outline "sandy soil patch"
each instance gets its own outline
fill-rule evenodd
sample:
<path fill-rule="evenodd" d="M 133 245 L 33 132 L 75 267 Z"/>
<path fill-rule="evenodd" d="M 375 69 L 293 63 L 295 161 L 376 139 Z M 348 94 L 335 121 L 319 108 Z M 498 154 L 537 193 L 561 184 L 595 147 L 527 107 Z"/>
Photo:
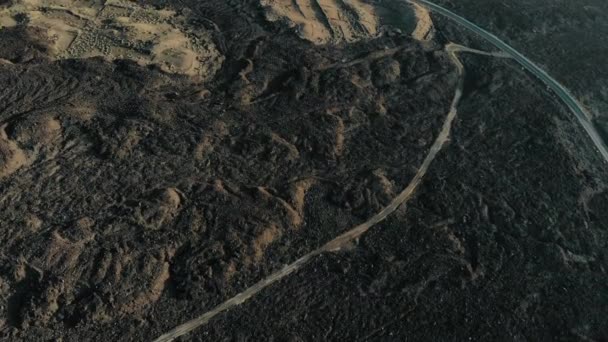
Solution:
<path fill-rule="evenodd" d="M 186 18 L 172 11 L 148 8 L 131 1 L 109 0 L 70 1 L 60 0 L 17 0 L 11 6 L 0 9 L 0 27 L 10 27 L 20 25 L 25 25 L 43 29 L 48 36 L 51 57 L 58 59 L 67 58 L 83 58 L 101 56 L 109 60 L 122 59 L 132 59 L 141 64 L 157 64 L 166 72 L 211 78 L 221 65 L 223 58 L 216 48 L 207 32 L 186 29 Z"/>
<path fill-rule="evenodd" d="M 415 30 L 412 33 L 412 37 L 417 40 L 422 41 L 428 41 L 433 39 L 435 31 L 433 23 L 428 9 L 418 4 L 411 1 L 407 1 L 412 7 L 414 11 L 416 18 L 416 22 L 417 22 Z"/>
<path fill-rule="evenodd" d="M 266 16 L 269 21 L 283 21 L 295 29 L 301 37 L 316 44 L 334 44 L 346 42 L 353 42 L 378 36 L 382 31 L 382 27 L 389 27 L 411 33 L 412 37 L 418 40 L 430 40 L 429 33 L 432 29 L 432 22 L 428 13 L 424 8 L 414 4 L 388 0 L 373 3 L 365 0 L 261 0 L 261 4 L 266 10 Z"/>

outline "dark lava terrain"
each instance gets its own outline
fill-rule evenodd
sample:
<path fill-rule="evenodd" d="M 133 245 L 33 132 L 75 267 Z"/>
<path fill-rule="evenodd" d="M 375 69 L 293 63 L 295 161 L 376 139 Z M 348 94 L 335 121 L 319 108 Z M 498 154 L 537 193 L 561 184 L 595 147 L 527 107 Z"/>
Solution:
<path fill-rule="evenodd" d="M 582 0 L 578 1 L 558 0 L 553 1 L 531 0 L 512 0 L 507 2 L 499 0 L 480 1 L 476 0 L 437 0 L 436 3 L 448 8 L 494 33 L 541 66 L 551 75 L 570 89 L 592 114 L 596 126 L 608 141 L 608 65 L 605 61 L 608 50 L 608 2 L 601 0 Z"/>
<path fill-rule="evenodd" d="M 205 34 L 216 50 L 204 69 L 217 71 L 204 77 L 175 73 L 153 63 L 138 63 L 127 58 L 56 58 L 49 35 L 19 16 L 14 25 L 0 30 L 0 341 L 149 341 L 206 312 L 378 213 L 413 180 L 443 126 L 459 82 L 457 68 L 444 46 L 451 42 L 490 52 L 493 48 L 445 19 L 433 17 L 434 35 L 424 42 L 399 29 L 386 27 L 375 36 L 315 45 L 282 21 L 268 21 L 258 1 L 220 0 L 139 1 L 145 8 L 170 9 L 180 15 L 180 25 Z M 199 341 L 608 341 L 608 193 L 606 164 L 566 106 L 511 60 L 459 52 L 465 70 L 463 94 L 449 140 L 439 152 L 410 201 L 341 251 L 320 254 L 305 266 L 179 339 Z"/>

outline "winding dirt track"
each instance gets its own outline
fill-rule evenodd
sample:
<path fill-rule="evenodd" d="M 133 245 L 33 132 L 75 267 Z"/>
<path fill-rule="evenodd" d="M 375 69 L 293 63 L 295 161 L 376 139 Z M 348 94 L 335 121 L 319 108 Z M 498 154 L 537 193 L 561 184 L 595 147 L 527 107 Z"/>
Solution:
<path fill-rule="evenodd" d="M 406 188 L 383 209 L 367 221 L 345 232 L 319 248 L 312 251 L 262 280 L 204 314 L 185 323 L 158 337 L 154 342 L 164 342 L 171 341 L 178 337 L 182 336 L 207 323 L 214 317 L 223 312 L 246 301 L 267 287 L 307 265 L 312 259 L 321 254 L 338 251 L 350 245 L 350 243 L 361 236 L 374 226 L 385 219 L 399 207 L 412 198 L 416 190 L 426 174 L 430 166 L 444 145 L 449 140 L 452 124 L 457 114 L 457 107 L 462 96 L 462 90 L 464 83 L 464 66 L 455 54 L 465 52 L 497 57 L 510 57 L 500 52 L 486 52 L 468 48 L 454 43 L 447 44 L 445 49 L 457 69 L 459 80 L 450 108 L 441 130 L 416 174 Z"/>
<path fill-rule="evenodd" d="M 605 162 L 608 162 L 608 147 L 594 125 L 592 120 L 592 116 L 578 100 L 571 94 L 569 90 L 530 60 L 524 56 L 519 52 L 496 36 L 464 18 L 454 13 L 443 7 L 426 0 L 409 0 L 411 1 L 418 2 L 427 7 L 431 10 L 444 16 L 451 20 L 476 33 L 502 51 L 524 68 L 544 82 L 548 88 L 552 89 L 555 93 L 565 104 L 575 116 L 594 144 L 597 150 L 602 156 Z"/>

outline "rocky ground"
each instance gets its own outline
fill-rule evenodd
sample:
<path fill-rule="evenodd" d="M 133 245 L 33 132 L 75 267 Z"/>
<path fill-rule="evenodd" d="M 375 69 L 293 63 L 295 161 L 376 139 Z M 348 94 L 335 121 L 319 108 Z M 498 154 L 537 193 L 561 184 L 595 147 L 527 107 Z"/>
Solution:
<path fill-rule="evenodd" d="M 379 212 L 412 181 L 444 123 L 458 83 L 458 71 L 443 47 L 450 41 L 488 51 L 492 49 L 443 19 L 393 1 L 343 1 L 297 1 L 302 11 L 294 13 L 283 1 L 139 1 L 137 7 L 146 13 L 162 12 L 172 29 L 155 28 L 147 44 L 126 33 L 123 49 L 140 46 L 140 58 L 119 57 L 111 48 L 86 57 L 59 53 L 46 19 L 26 20 L 63 4 L 59 2 L 0 1 L 15 23 L 0 29 L 0 159 L 0 339 L 14 341 L 152 340 L 178 325 L 199 316 Z M 439 153 L 412 199 L 346 249 L 317 256 L 307 265 L 181 339 L 202 341 L 433 340 L 607 340 L 608 281 L 606 167 L 567 108 L 510 60 L 461 53 L 465 69 L 464 92 L 449 142 Z M 134 33 L 99 18 L 79 28 L 106 38 L 110 29 Z M 193 41 L 176 46 L 162 45 L 171 31 Z M 166 59 L 173 53 L 194 58 L 201 68 L 184 68 L 184 59 Z M 410 23 L 395 26 L 395 8 L 407 15 Z M 337 14 L 320 18 L 318 9 L 334 8 Z M 82 8 L 97 8 L 97 2 L 80 1 Z"/>
<path fill-rule="evenodd" d="M 437 3 L 449 8 L 496 34 L 515 48 L 540 65 L 550 74 L 570 89 L 593 115 L 596 126 L 608 140 L 608 66 L 603 61 L 608 53 L 608 3 L 600 0 L 584 0 L 575 2 L 562 0 L 548 2 L 536 0 L 518 0 L 507 2 L 495 0 L 486 1 L 468 0 L 438 0 Z"/>

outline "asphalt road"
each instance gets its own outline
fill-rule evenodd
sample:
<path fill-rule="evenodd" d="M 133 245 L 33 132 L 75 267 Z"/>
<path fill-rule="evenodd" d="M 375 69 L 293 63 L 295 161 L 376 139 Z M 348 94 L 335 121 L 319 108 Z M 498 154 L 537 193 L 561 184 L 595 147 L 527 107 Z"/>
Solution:
<path fill-rule="evenodd" d="M 501 50 L 508 54 L 524 68 L 536 76 L 548 86 L 552 90 L 553 90 L 575 115 L 579 122 L 583 127 L 606 162 L 608 162 L 608 148 L 591 121 L 591 116 L 565 87 L 550 76 L 543 70 L 513 48 L 494 35 L 464 18 L 434 3 L 424 0 L 414 0 L 433 11 L 440 14 L 460 24 L 470 30 L 478 34 L 483 38 Z"/>

